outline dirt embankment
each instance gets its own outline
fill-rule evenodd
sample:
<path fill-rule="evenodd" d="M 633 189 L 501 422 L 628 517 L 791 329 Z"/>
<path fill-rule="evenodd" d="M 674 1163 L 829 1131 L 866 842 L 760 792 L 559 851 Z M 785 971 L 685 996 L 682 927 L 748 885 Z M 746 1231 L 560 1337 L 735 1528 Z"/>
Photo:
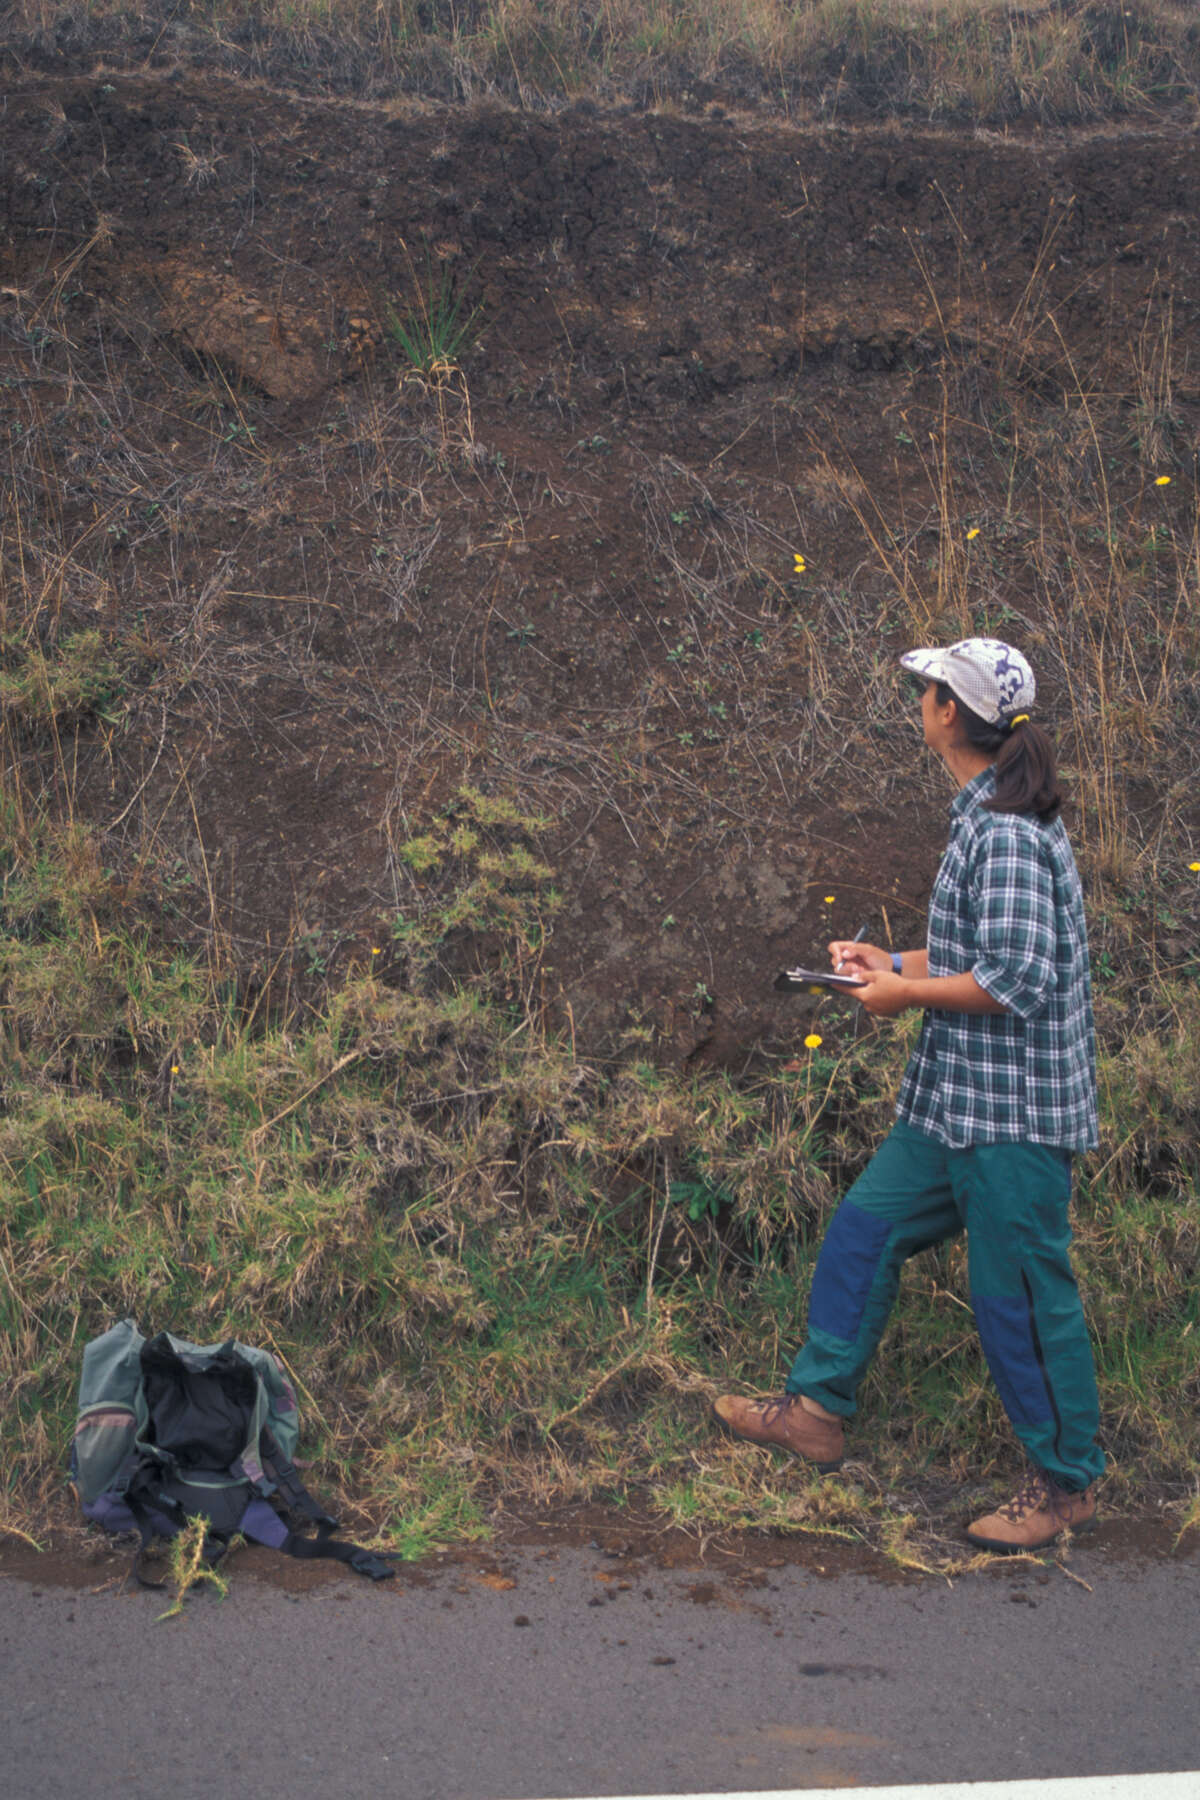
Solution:
<path fill-rule="evenodd" d="M 955 561 L 972 519 L 1037 520 L 1033 466 L 994 454 L 997 420 L 1046 436 L 1071 396 L 1120 394 L 1135 412 L 1163 319 L 1178 346 L 1195 340 L 1200 279 L 1200 168 L 1194 132 L 1114 131 L 1031 137 L 789 127 L 745 118 L 572 110 L 550 120 L 489 108 L 307 102 L 191 76 L 12 81 L 5 116 L 0 366 L 10 437 L 5 553 L 11 625 L 20 587 L 46 636 L 97 623 L 127 648 L 124 710 L 88 727 L 70 763 L 78 805 L 108 829 L 116 861 L 166 851 L 182 930 L 222 922 L 242 963 L 267 966 L 285 941 L 315 969 L 389 945 L 392 920 L 427 906 L 438 879 L 404 851 L 464 782 L 517 797 L 549 821 L 541 847 L 564 893 L 541 978 L 548 998 L 565 994 L 582 1043 L 604 1045 L 642 1018 L 674 1056 L 740 1060 L 793 1026 L 768 991 L 775 967 L 861 925 L 911 941 L 942 839 L 941 788 L 919 790 L 917 741 L 888 669 L 922 614 L 930 632 L 1010 620 L 1046 670 L 1051 704 L 1063 670 L 1031 561 Z M 422 300 L 479 310 L 455 364 L 417 378 L 387 333 Z M 1200 386 L 1184 374 L 1171 390 L 1172 467 L 1188 466 L 1200 415 Z M 1081 496 L 1132 491 L 1145 469 L 1099 471 L 1077 443 Z"/>

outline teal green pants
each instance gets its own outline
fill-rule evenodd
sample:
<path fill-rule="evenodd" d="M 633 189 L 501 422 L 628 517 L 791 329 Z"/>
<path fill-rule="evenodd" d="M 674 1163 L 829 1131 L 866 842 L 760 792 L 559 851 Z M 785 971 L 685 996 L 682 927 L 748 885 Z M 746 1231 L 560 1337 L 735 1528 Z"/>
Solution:
<path fill-rule="evenodd" d="M 844 1416 L 855 1412 L 855 1395 L 887 1322 L 905 1259 L 966 1231 L 971 1301 L 985 1356 L 1010 1420 L 1032 1461 L 1062 1489 L 1081 1490 L 1103 1473 L 1104 1457 L 1096 1441 L 1099 1411 L 1092 1353 L 1069 1256 L 1071 1153 L 1041 1145 L 1001 1143 L 950 1150 L 933 1137 L 899 1121 L 833 1216 L 819 1255 L 810 1300 L 807 1342 L 795 1360 L 786 1385 Z"/>

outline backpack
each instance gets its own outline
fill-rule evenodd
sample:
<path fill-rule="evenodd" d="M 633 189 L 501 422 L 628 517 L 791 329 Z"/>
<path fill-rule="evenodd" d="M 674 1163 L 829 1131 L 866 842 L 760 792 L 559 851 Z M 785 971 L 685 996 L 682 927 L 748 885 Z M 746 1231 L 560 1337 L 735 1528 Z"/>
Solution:
<path fill-rule="evenodd" d="M 201 1347 L 164 1331 L 147 1340 L 129 1318 L 87 1344 L 84 1351 L 78 1411 L 71 1453 L 71 1476 L 85 1517 L 114 1533 L 137 1531 L 142 1541 L 133 1566 L 144 1586 L 143 1557 L 153 1541 L 172 1537 L 197 1515 L 208 1520 L 205 1557 L 215 1563 L 235 1533 L 299 1558 L 333 1558 L 375 1581 L 395 1573 L 386 1558 L 332 1536 L 339 1523 L 304 1488 L 291 1461 L 300 1426 L 294 1388 L 274 1355 L 233 1340 Z M 292 1528 L 292 1515 L 317 1527 L 313 1537 Z"/>

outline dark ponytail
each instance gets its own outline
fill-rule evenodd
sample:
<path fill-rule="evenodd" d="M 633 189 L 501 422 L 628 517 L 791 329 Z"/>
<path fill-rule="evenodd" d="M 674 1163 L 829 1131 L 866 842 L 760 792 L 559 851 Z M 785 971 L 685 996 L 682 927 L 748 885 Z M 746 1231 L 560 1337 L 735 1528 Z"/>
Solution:
<path fill-rule="evenodd" d="M 1046 732 L 1026 718 L 1016 726 L 995 726 L 982 719 L 943 682 L 936 683 L 939 706 L 954 700 L 970 747 L 994 757 L 995 795 L 982 804 L 988 809 L 1001 813 L 1033 813 L 1046 825 L 1058 817 L 1063 797 L 1059 790 L 1054 746 Z"/>

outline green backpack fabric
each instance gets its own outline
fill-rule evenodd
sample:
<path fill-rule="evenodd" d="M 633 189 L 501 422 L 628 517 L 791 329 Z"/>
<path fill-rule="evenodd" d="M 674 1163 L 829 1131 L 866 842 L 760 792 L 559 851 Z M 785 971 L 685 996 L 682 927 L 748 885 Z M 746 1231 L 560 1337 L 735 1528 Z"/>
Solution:
<path fill-rule="evenodd" d="M 155 1539 L 171 1537 L 196 1515 L 207 1520 L 206 1554 L 215 1562 L 236 1532 L 299 1558 L 334 1558 L 376 1581 L 395 1573 L 386 1558 L 334 1537 L 338 1521 L 315 1501 L 300 1481 L 292 1461 L 300 1426 L 295 1391 L 276 1356 L 235 1340 L 203 1347 L 163 1331 L 147 1340 L 128 1318 L 85 1346 L 70 1470 L 84 1516 L 113 1532 L 138 1531 L 142 1544 L 134 1567 L 142 1580 L 142 1555 Z M 295 1528 L 298 1522 L 316 1526 L 313 1537 Z"/>

